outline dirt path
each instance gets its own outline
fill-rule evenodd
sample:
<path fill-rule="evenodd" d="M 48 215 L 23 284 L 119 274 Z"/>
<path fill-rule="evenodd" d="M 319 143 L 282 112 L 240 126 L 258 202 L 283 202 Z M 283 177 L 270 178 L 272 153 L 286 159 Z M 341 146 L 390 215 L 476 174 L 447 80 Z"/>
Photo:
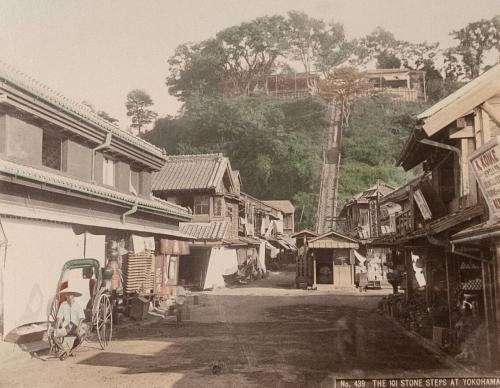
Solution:
<path fill-rule="evenodd" d="M 278 387 L 331 386 L 333 377 L 418 376 L 450 376 L 465 375 L 464 371 L 451 369 L 375 311 L 378 296 L 316 294 L 299 290 L 273 288 L 273 283 L 269 281 L 268 286 L 259 288 L 254 285 L 201 296 L 200 305 L 191 307 L 191 320 L 179 326 L 170 321 L 162 321 L 143 327 L 122 328 L 116 332 L 116 339 L 106 351 L 101 351 L 91 344 L 82 349 L 77 356 L 62 362 L 55 360 L 43 362 L 37 359 L 8 362 L 0 366 L 0 387 L 92 387 L 96 386 L 117 387 L 223 387 Z M 279 289 L 282 295 L 275 295 Z"/>

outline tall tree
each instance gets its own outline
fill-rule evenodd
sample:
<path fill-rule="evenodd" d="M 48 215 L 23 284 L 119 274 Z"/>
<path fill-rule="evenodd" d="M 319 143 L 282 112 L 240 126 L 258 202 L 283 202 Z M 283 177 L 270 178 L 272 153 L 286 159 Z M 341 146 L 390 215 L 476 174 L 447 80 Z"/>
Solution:
<path fill-rule="evenodd" d="M 332 22 L 327 24 L 323 20 L 311 18 L 306 13 L 295 11 L 288 12 L 286 37 L 287 43 L 287 53 L 292 60 L 300 61 L 303 66 L 305 72 L 309 74 L 315 70 L 325 72 L 333 66 L 336 66 L 346 60 L 349 53 L 349 47 L 345 38 L 344 28 L 341 24 Z"/>
<path fill-rule="evenodd" d="M 131 127 L 137 129 L 139 135 L 143 134 L 141 133 L 142 129 L 148 124 L 152 123 L 153 121 L 158 115 L 157 113 L 147 108 L 153 105 L 153 101 L 149 94 L 143 90 L 139 89 L 134 89 L 127 94 L 127 99 L 125 104 L 127 111 L 127 116 L 131 117 L 132 122 Z"/>
<path fill-rule="evenodd" d="M 483 66 L 486 54 L 493 49 L 497 49 L 497 55 L 500 50 L 500 16 L 497 16 L 490 20 L 482 20 L 470 23 L 461 29 L 452 32 L 451 35 L 458 41 L 458 45 L 451 49 L 448 54 L 448 65 L 456 65 L 457 59 L 456 55 L 460 57 L 467 78 L 472 79 L 480 75 Z"/>
<path fill-rule="evenodd" d="M 224 74 L 224 57 L 222 53 L 222 49 L 216 39 L 210 39 L 199 43 L 187 43 L 180 45 L 176 48 L 173 56 L 168 59 L 169 71 L 169 75 L 166 80 L 166 84 L 170 94 L 184 101 L 193 96 L 204 96 L 217 94 L 221 91 Z"/>
<path fill-rule="evenodd" d="M 196 44 L 185 44 L 178 46 L 173 56 L 168 60 L 170 73 L 166 81 L 170 93 L 185 101 L 192 96 L 208 96 L 223 91 L 227 94 L 246 95 L 262 81 L 264 77 L 270 74 L 277 63 L 277 59 L 283 54 L 286 43 L 285 37 L 286 23 L 284 17 L 276 15 L 261 17 L 249 22 L 227 28 L 217 33 L 215 37 Z"/>

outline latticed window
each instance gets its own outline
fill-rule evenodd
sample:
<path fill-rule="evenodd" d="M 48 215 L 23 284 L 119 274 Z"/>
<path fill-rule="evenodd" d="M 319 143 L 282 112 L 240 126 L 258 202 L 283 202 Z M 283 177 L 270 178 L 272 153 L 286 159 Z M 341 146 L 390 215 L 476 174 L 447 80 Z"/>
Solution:
<path fill-rule="evenodd" d="M 223 201 L 222 197 L 215 197 L 214 200 L 214 208 L 213 212 L 215 217 L 222 217 L 223 215 Z"/>
<path fill-rule="evenodd" d="M 194 214 L 203 215 L 208 215 L 209 213 L 209 197 L 207 196 L 198 196 L 194 198 Z"/>
<path fill-rule="evenodd" d="M 62 143 L 61 139 L 48 133 L 44 131 L 42 139 L 42 164 L 47 167 L 59 170 L 61 169 L 61 163 Z"/>

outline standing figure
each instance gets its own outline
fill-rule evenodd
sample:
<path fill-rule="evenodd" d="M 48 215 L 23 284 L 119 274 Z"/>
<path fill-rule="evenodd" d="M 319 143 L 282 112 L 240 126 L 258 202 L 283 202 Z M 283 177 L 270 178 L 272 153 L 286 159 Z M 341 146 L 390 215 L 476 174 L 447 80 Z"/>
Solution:
<path fill-rule="evenodd" d="M 182 319 L 183 309 L 184 311 L 184 305 L 186 301 L 187 294 L 185 288 L 184 289 L 185 282 L 182 278 L 179 285 L 176 288 L 176 311 L 177 323 L 180 324 Z"/>

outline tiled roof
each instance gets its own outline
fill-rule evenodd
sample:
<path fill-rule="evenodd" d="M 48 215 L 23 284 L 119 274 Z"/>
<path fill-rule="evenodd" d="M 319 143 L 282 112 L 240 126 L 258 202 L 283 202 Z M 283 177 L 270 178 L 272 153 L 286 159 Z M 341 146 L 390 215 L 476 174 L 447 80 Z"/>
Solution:
<path fill-rule="evenodd" d="M 155 197 L 151 199 L 146 199 L 127 194 L 114 190 L 47 171 L 0 159 L 0 173 L 2 173 L 26 179 L 69 190 L 86 194 L 91 196 L 108 199 L 112 201 L 130 206 L 136 204 L 141 208 L 189 219 L 190 215 L 187 209 L 177 205 L 160 199 Z"/>
<path fill-rule="evenodd" d="M 153 174 L 153 178 L 152 191 L 175 191 L 188 190 L 215 189 L 221 180 L 229 164 L 228 159 L 221 154 L 203 154 L 199 155 L 189 155 L 167 156 L 165 164 L 161 170 Z"/>
<path fill-rule="evenodd" d="M 284 212 L 285 213 L 294 213 L 295 209 L 292 203 L 288 200 L 264 200 L 266 201 L 261 201 L 268 205 Z"/>
<path fill-rule="evenodd" d="M 224 239 L 229 226 L 229 221 L 215 221 L 208 223 L 198 223 L 184 222 L 179 224 L 180 232 L 192 236 L 197 240 L 217 241 L 221 241 Z"/>
<path fill-rule="evenodd" d="M 369 198 L 374 196 L 378 193 L 383 197 L 393 192 L 395 189 L 394 187 L 390 186 L 383 182 L 379 182 L 381 183 L 374 185 L 360 193 L 356 194 L 352 199 L 353 200 L 358 200 Z"/>
<path fill-rule="evenodd" d="M 161 149 L 142 139 L 121 129 L 117 126 L 103 119 L 83 104 L 73 101 L 47 86 L 5 63 L 0 60 L 0 78 L 16 87 L 37 97 L 41 100 L 66 112 L 102 129 L 107 132 L 111 131 L 113 135 L 150 152 L 155 155 L 163 158 L 165 157 Z"/>

